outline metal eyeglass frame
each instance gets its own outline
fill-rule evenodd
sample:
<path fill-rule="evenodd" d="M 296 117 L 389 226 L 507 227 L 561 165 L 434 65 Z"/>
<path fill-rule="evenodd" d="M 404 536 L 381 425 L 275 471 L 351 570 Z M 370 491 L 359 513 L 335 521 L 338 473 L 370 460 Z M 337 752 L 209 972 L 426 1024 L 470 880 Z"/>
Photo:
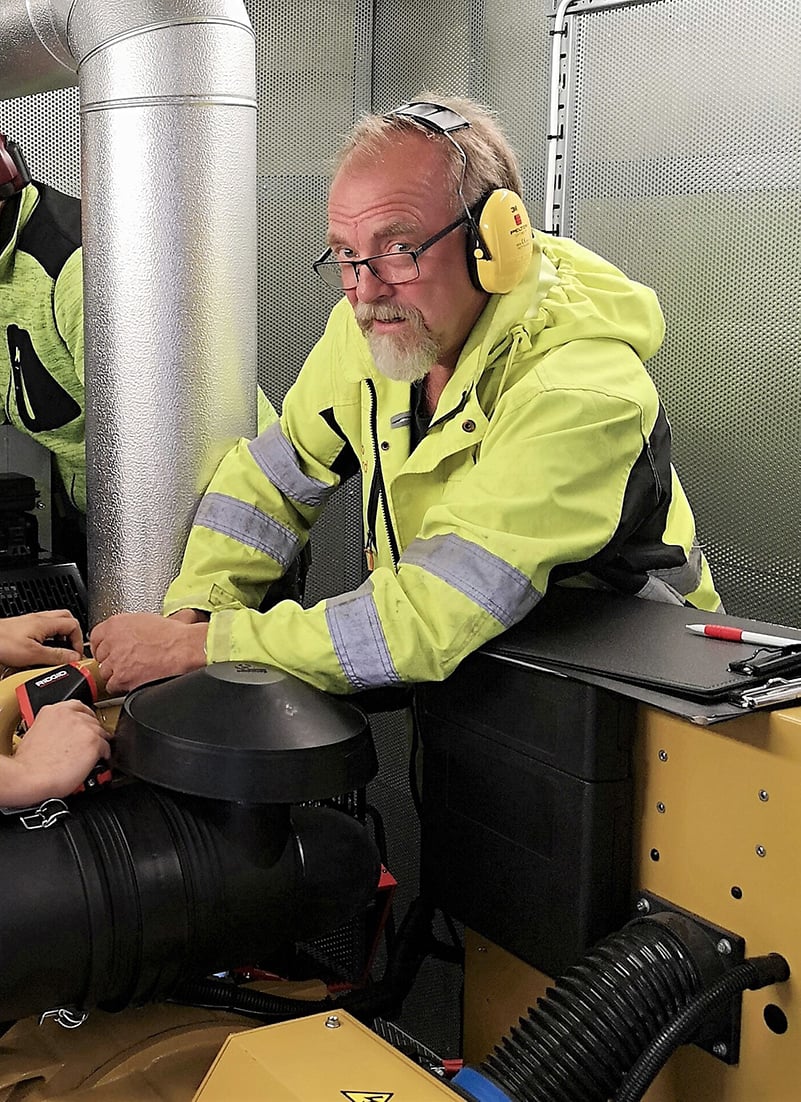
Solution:
<path fill-rule="evenodd" d="M 330 246 L 312 266 L 317 275 L 333 290 L 354 290 L 359 283 L 359 268 L 364 265 L 378 280 L 388 285 L 397 285 L 412 282 L 420 276 L 418 257 L 455 229 L 471 220 L 470 212 L 465 213 L 429 238 L 416 248 L 402 253 L 384 253 L 361 259 L 340 261 L 329 259 L 333 252 Z M 374 261 L 398 256 L 411 257 L 414 263 L 415 274 L 410 277 L 396 280 L 384 278 L 373 266 Z M 354 280 L 351 286 L 345 287 L 343 273 L 346 267 L 352 267 Z"/>

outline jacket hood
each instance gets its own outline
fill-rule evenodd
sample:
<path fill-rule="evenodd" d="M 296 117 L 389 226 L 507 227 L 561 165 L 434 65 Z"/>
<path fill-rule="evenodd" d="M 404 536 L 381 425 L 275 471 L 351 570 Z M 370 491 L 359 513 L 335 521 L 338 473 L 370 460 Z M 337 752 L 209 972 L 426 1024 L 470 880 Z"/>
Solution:
<path fill-rule="evenodd" d="M 495 359 L 508 344 L 512 333 L 523 328 L 536 352 L 542 354 L 576 340 L 595 339 L 620 340 L 631 346 L 643 362 L 654 355 L 661 345 L 664 335 L 664 318 L 654 291 L 630 279 L 612 264 L 571 240 L 537 233 L 536 240 L 542 250 L 541 265 L 533 263 L 529 274 L 514 290 L 503 296 L 492 296 L 472 335 L 480 338 L 486 360 Z"/>

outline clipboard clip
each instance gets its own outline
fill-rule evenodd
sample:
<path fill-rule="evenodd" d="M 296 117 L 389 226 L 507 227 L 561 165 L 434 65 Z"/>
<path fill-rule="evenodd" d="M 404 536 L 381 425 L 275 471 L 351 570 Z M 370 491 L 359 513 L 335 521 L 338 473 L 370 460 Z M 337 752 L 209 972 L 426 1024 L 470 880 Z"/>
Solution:
<path fill-rule="evenodd" d="M 730 662 L 727 667 L 730 671 L 754 676 L 774 674 L 801 674 L 801 651 L 797 648 L 785 648 L 781 650 L 768 650 L 764 648 L 759 648 L 748 658 Z"/>
<path fill-rule="evenodd" d="M 776 677 L 770 679 L 763 685 L 757 686 L 732 695 L 731 702 L 745 709 L 754 709 L 801 698 L 801 678 L 788 679 Z"/>

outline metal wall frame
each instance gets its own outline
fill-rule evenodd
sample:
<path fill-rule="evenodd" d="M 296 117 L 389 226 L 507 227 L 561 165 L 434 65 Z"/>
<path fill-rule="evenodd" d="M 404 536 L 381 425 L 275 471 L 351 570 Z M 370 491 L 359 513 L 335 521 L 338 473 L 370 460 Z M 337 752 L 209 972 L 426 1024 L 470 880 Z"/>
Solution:
<path fill-rule="evenodd" d="M 575 238 L 657 290 L 667 319 L 667 340 L 649 365 L 673 424 L 676 463 L 695 510 L 699 531 L 728 612 L 794 624 L 801 623 L 801 590 L 797 530 L 801 493 L 797 476 L 799 375 L 797 350 L 801 344 L 801 265 L 792 244 L 801 211 L 801 86 L 796 54 L 801 31 L 801 11 L 797 4 L 742 0 L 727 14 L 702 0 L 564 0 L 554 5 L 546 166 L 546 230 Z"/>

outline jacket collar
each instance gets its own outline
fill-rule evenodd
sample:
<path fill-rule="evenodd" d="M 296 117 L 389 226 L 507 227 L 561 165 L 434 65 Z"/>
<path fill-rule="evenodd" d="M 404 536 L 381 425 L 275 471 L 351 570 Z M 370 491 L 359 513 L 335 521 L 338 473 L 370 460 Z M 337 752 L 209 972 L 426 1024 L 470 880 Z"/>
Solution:
<path fill-rule="evenodd" d="M 543 264 L 533 262 L 529 272 L 514 290 L 504 295 L 492 295 L 467 338 L 453 374 L 442 392 L 433 420 L 437 420 L 459 406 L 474 387 L 485 369 L 502 357 L 514 341 L 514 330 L 522 325 L 531 337 L 544 325 L 544 319 L 538 307 L 557 277 L 554 267 L 543 258 Z M 359 329 L 348 301 L 343 298 L 332 311 L 331 322 L 337 318 L 344 325 L 347 354 L 345 358 L 344 376 L 354 382 L 367 378 L 373 379 L 380 394 L 388 388 L 406 387 L 385 378 L 374 365 L 367 342 Z"/>
<path fill-rule="evenodd" d="M 7 235 L 4 240 L 0 241 L 0 279 L 5 278 L 8 274 L 13 264 L 13 258 L 16 251 L 19 235 L 29 219 L 39 200 L 39 192 L 34 184 L 28 184 L 19 195 L 7 200 L 0 216 L 7 231 Z"/>

